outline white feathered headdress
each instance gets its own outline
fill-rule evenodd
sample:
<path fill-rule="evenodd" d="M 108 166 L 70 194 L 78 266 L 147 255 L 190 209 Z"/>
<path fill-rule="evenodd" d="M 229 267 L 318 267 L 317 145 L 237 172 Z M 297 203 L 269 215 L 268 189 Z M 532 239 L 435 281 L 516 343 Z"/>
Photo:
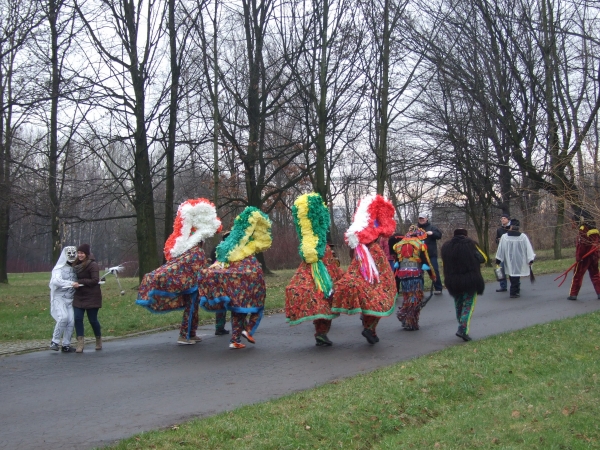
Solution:
<path fill-rule="evenodd" d="M 165 258 L 169 260 L 181 254 L 220 231 L 222 227 L 220 219 L 217 217 L 216 208 L 209 200 L 202 198 L 187 200 L 179 206 L 176 218 L 174 222 L 174 230 L 167 240 L 164 249 Z"/>

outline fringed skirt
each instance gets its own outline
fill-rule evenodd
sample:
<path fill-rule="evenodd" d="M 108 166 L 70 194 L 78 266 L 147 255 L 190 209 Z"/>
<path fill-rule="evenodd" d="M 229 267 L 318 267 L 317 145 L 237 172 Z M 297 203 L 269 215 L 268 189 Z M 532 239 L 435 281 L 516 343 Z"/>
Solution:
<path fill-rule="evenodd" d="M 422 303 L 424 295 L 423 291 L 424 281 L 422 277 L 402 278 L 401 282 L 403 297 L 403 303 L 397 314 L 398 319 L 401 321 L 404 328 L 411 331 L 419 329 L 419 318 L 422 307 Z"/>

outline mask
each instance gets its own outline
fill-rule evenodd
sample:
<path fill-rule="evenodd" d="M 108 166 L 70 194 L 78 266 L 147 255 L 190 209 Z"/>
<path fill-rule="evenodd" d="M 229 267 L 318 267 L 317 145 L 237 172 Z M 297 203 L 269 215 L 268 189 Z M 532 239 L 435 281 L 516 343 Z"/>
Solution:
<path fill-rule="evenodd" d="M 71 263 L 75 261 L 77 257 L 77 251 L 75 246 L 69 246 L 65 247 L 65 254 L 67 258 L 67 261 Z"/>

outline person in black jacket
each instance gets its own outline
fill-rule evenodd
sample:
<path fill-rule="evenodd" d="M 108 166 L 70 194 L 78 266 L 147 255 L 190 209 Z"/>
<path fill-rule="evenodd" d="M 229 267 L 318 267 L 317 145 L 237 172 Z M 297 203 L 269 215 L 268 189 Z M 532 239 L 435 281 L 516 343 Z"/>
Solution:
<path fill-rule="evenodd" d="M 430 223 L 428 219 L 428 215 L 425 213 L 420 213 L 418 217 L 418 226 L 426 231 L 427 237 L 424 242 L 427 246 L 428 253 L 435 273 L 434 290 L 434 294 L 438 295 L 442 294 L 442 283 L 439 271 L 438 260 L 437 243 L 442 237 L 442 233 L 440 229 Z"/>
<path fill-rule="evenodd" d="M 475 242 L 468 237 L 466 229 L 455 229 L 453 238 L 443 244 L 441 251 L 444 272 L 445 284 L 448 291 L 454 298 L 456 315 L 459 326 L 456 335 L 466 341 L 470 341 L 469 330 L 471 317 L 476 303 L 477 295 L 484 293 L 485 283 L 481 274 L 480 264 L 486 262 L 487 258 Z"/>
<path fill-rule="evenodd" d="M 510 217 L 507 213 L 503 213 L 500 218 L 501 226 L 497 228 L 496 237 L 496 244 L 499 244 L 501 237 L 510 230 L 511 221 Z M 495 292 L 507 292 L 507 279 L 505 278 L 499 282 L 500 286 Z M 503 263 L 501 263 L 501 267 L 504 267 Z"/>

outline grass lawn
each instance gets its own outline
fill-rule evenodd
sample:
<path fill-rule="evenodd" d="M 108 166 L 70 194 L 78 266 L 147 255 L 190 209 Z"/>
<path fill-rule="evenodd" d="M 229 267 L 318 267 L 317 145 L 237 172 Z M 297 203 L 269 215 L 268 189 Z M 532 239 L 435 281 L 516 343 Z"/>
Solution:
<path fill-rule="evenodd" d="M 456 346 L 439 352 L 362 375 L 329 383 L 320 387 L 261 404 L 244 407 L 208 418 L 175 425 L 163 430 L 144 433 L 120 442 L 113 449 L 335 449 L 585 449 L 600 448 L 600 426 L 598 421 L 600 337 L 600 312 L 586 315 L 534 327 Z"/>
<path fill-rule="evenodd" d="M 0 284 L 0 343 L 27 340 L 37 340 L 50 339 L 55 324 L 49 312 L 49 273 L 25 273 L 23 274 L 9 274 L 9 284 Z M 137 278 L 120 278 L 126 295 L 121 296 L 119 287 L 114 277 L 108 275 L 106 284 L 102 285 L 103 299 L 103 307 L 98 315 L 103 328 L 103 336 L 122 336 L 134 333 L 179 326 L 182 317 L 181 312 L 175 312 L 163 314 L 152 314 L 135 304 L 138 282 Z M 266 310 L 272 312 L 280 312 L 284 305 L 285 289 L 295 270 L 280 270 L 273 276 L 266 277 L 267 289 Z M 549 259 L 552 251 L 540 251 L 538 255 L 538 260 L 534 265 L 535 274 L 562 272 L 573 263 L 572 257 L 559 260 Z M 206 323 L 214 321 L 214 314 L 200 311 L 200 321 Z M 495 281 L 492 267 L 483 268 L 484 278 L 488 281 Z M 570 255 L 574 254 L 574 249 L 564 249 L 563 254 Z M 426 289 L 429 289 L 430 281 L 426 279 Z"/>

